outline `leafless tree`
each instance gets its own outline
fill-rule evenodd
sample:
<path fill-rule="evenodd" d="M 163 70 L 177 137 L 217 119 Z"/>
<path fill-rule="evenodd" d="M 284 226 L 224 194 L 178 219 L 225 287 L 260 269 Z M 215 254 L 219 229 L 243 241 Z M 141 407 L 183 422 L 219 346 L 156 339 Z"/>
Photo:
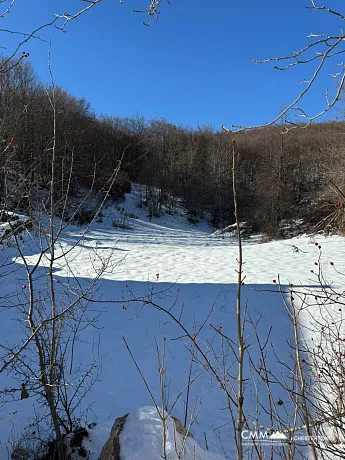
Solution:
<path fill-rule="evenodd" d="M 1 62 L 0 67 L 0 73 L 5 73 L 11 70 L 19 63 L 29 57 L 29 53 L 22 49 L 32 40 L 39 40 L 46 43 L 48 41 L 42 37 L 42 33 L 47 29 L 52 28 L 58 29 L 65 32 L 69 24 L 75 20 L 88 13 L 100 4 L 105 0 L 75 0 L 70 6 L 72 12 L 62 12 L 56 11 L 54 15 L 45 22 L 37 27 L 33 30 L 26 31 L 3 27 L 0 30 L 0 34 L 10 35 L 18 38 L 18 40 L 10 52 L 4 45 L 0 47 L 6 50 L 8 57 Z M 158 19 L 160 13 L 159 9 L 163 0 L 150 0 L 150 4 L 142 9 L 134 9 L 133 12 L 144 13 L 149 17 L 148 21 L 144 21 L 145 25 L 149 26 L 156 17 Z M 1 0 L 0 5 L 0 19 L 5 20 L 8 15 L 13 13 L 13 11 L 17 6 L 17 0 Z M 119 4 L 126 3 L 126 0 L 119 0 Z M 164 1 L 168 3 L 168 0 Z"/>
<path fill-rule="evenodd" d="M 328 34 L 324 32 L 310 33 L 307 37 L 307 43 L 297 51 L 285 56 L 271 57 L 261 60 L 254 60 L 255 63 L 262 64 L 273 63 L 275 69 L 282 72 L 297 66 L 303 66 L 310 75 L 303 80 L 303 88 L 292 102 L 285 107 L 276 117 L 269 122 L 261 125 L 244 127 L 242 126 L 233 125 L 234 131 L 240 131 L 261 128 L 268 126 L 273 125 L 287 115 L 294 117 L 284 127 L 284 132 L 300 127 L 306 128 L 311 123 L 324 115 L 332 109 L 337 103 L 341 97 L 345 81 L 345 66 L 341 56 L 345 53 L 344 42 L 345 37 L 342 23 L 345 19 L 345 15 L 340 8 L 334 9 L 326 4 L 320 4 L 315 0 L 310 0 L 309 4 L 306 8 L 331 17 L 331 19 L 339 21 L 339 29 L 333 34 Z M 325 102 L 324 107 L 315 113 L 309 113 L 303 108 L 303 104 L 307 96 L 311 89 L 319 79 L 320 75 L 326 68 L 331 67 L 330 76 L 330 88 L 325 88 L 324 95 Z"/>
<path fill-rule="evenodd" d="M 12 372 L 20 383 L 16 391 L 21 392 L 21 396 L 36 395 L 42 397 L 48 407 L 55 435 L 57 456 L 61 460 L 65 459 L 64 436 L 75 427 L 74 413 L 83 397 L 97 377 L 99 371 L 96 364 L 97 352 L 89 365 L 79 373 L 79 377 L 71 376 L 69 371 L 74 365 L 74 348 L 80 332 L 96 320 L 96 316 L 90 316 L 87 311 L 87 297 L 92 297 L 95 287 L 105 270 L 110 269 L 111 257 L 101 258 L 96 251 L 94 257 L 95 263 L 92 277 L 87 285 L 81 283 L 70 265 L 70 258 L 100 212 L 110 193 L 119 172 L 121 161 L 115 163 L 105 190 L 81 235 L 67 251 L 61 248 L 60 241 L 64 231 L 73 222 L 80 209 L 93 192 L 93 183 L 79 203 L 71 209 L 70 196 L 74 164 L 73 155 L 64 171 L 63 186 L 60 181 L 61 160 L 58 156 L 58 126 L 57 105 L 59 92 L 56 87 L 51 72 L 51 85 L 46 91 L 51 113 L 51 124 L 47 123 L 45 129 L 49 132 L 50 140 L 45 150 L 50 168 L 48 190 L 38 191 L 27 176 L 36 166 L 36 158 L 33 162 L 34 167 L 29 166 L 22 174 L 24 184 L 30 193 L 32 204 L 39 203 L 32 211 L 33 233 L 24 233 L 27 241 L 37 253 L 36 262 L 31 262 L 24 246 L 23 231 L 29 230 L 25 223 L 18 227 L 9 218 L 7 223 L 10 231 L 6 237 L 17 250 L 17 263 L 20 261 L 27 277 L 17 292 L 11 293 L 4 299 L 4 303 L 13 306 L 20 314 L 20 320 L 24 325 L 24 334 L 17 344 L 1 344 L 2 362 L 0 373 L 7 371 Z M 6 184 L 8 167 L 16 153 L 17 142 L 13 139 L 3 149 L 5 180 L 3 195 L 3 203 L 8 206 L 9 200 Z M 69 275 L 64 283 L 55 277 L 56 269 L 63 264 Z M 11 270 L 2 268 L 5 276 L 11 276 Z M 49 220 L 46 224 L 44 216 Z M 16 71 L 21 67 L 15 66 Z M 3 395 L 9 391 L 3 391 Z"/>

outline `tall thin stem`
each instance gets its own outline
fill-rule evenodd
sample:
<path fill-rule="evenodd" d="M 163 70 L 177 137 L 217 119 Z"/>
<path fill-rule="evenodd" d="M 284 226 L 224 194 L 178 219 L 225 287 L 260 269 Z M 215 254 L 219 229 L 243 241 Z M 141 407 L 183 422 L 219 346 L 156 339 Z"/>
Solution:
<path fill-rule="evenodd" d="M 234 213 L 238 240 L 237 279 L 236 317 L 237 321 L 238 356 L 237 392 L 237 434 L 236 439 L 238 460 L 243 458 L 243 453 L 242 432 L 244 424 L 243 404 L 244 400 L 243 387 L 243 371 L 245 347 L 243 336 L 242 314 L 241 301 L 242 278 L 243 266 L 243 257 L 241 233 L 238 211 L 237 193 L 236 186 L 236 162 L 237 158 L 236 151 L 236 146 L 235 138 L 232 139 L 232 181 L 233 193 Z"/>

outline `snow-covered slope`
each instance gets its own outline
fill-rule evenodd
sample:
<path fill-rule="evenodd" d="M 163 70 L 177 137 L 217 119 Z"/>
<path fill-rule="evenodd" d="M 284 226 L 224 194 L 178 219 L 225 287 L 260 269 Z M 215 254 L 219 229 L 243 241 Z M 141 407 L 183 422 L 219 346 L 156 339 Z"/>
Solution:
<path fill-rule="evenodd" d="M 141 191 L 136 185 L 124 202 L 116 206 L 107 206 L 103 211 L 102 222 L 96 222 L 78 247 L 70 253 L 68 267 L 62 258 L 54 276 L 62 288 L 67 283 L 72 271 L 82 285 L 87 283 L 105 260 L 110 262 L 98 285 L 97 295 L 101 302 L 90 306 L 92 310 L 101 313 L 96 326 L 85 330 L 76 346 L 73 372 L 77 376 L 80 365 L 92 360 L 95 354 L 95 343 L 100 352 L 99 376 L 80 408 L 81 420 L 94 424 L 89 441 L 90 459 L 96 460 L 116 417 L 153 403 L 123 342 L 125 338 L 155 397 L 159 402 L 160 392 L 156 345 L 162 347 L 164 337 L 167 341 L 165 381 L 167 404 L 172 404 L 187 382 L 190 366 L 190 344 L 179 328 L 168 316 L 149 305 L 128 300 L 149 295 L 156 303 L 176 314 L 191 332 L 208 320 L 199 339 L 219 350 L 222 342 L 209 324 L 222 329 L 226 335 L 236 337 L 235 313 L 237 244 L 235 239 L 225 240 L 212 237 L 213 230 L 205 221 L 191 226 L 182 207 L 172 215 L 166 214 L 150 221 L 146 209 L 137 206 Z M 244 247 L 244 273 L 246 277 L 243 292 L 244 299 L 248 300 L 248 310 L 253 320 L 263 317 L 257 330 L 264 335 L 272 327 L 270 339 L 274 352 L 283 359 L 288 359 L 289 350 L 285 341 L 291 332 L 289 320 L 275 282 L 279 273 L 282 285 L 294 284 L 302 289 L 315 284 L 314 267 L 320 253 L 314 239 L 304 236 L 287 240 L 262 243 L 256 238 L 246 241 Z M 203 447 L 207 438 L 208 449 L 234 459 L 234 444 L 224 395 L 207 373 L 203 372 L 191 387 L 190 402 L 197 416 L 190 430 Z M 30 423 L 34 414 L 35 398 L 28 399 L 5 405 L 1 408 L 0 458 L 6 460 L 11 441 L 19 439 L 22 428 Z M 344 282 L 333 267 L 343 271 L 345 263 L 345 246 L 343 237 L 317 238 L 325 257 L 325 275 L 336 284 Z M 1 311 L 0 333 L 3 341 L 12 344 L 18 342 L 19 327 L 12 321 L 13 310 Z M 16 260 L 15 266 L 18 271 L 1 286 L 2 294 L 17 291 L 25 280 L 20 261 Z M 27 233 L 20 243 L 29 263 L 34 263 L 38 257 L 35 235 Z M 72 226 L 61 236 L 59 252 L 69 250 L 83 231 L 82 227 Z M 172 414 L 183 420 L 185 396 L 181 396 Z M 3 259 L 15 256 L 15 249 L 7 249 L 0 254 Z M 4 375 L 0 375 L 1 388 L 14 384 Z M 278 392 L 276 397 L 288 405 L 287 395 Z M 269 424 L 267 415 L 260 413 L 262 425 Z M 272 369 L 279 373 L 282 369 L 272 362 Z M 120 229 L 117 223 L 121 221 L 125 224 Z M 249 367 L 245 369 L 248 377 L 251 373 Z M 193 375 L 199 370 L 195 365 Z M 229 366 L 233 363 L 229 356 Z"/>

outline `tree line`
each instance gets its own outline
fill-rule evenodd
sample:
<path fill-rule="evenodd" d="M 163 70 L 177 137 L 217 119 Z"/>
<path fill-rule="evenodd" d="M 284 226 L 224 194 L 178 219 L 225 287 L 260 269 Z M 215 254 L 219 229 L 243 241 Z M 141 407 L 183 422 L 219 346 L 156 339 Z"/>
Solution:
<path fill-rule="evenodd" d="M 209 218 L 215 227 L 223 227 L 233 223 L 232 175 L 231 162 L 232 139 L 230 135 L 207 126 L 192 128 L 171 123 L 164 119 L 147 120 L 139 116 L 130 117 L 96 116 L 86 99 L 75 97 L 63 88 L 42 84 L 28 61 L 21 60 L 17 65 L 8 64 L 8 71 L 0 74 L 0 197 L 2 207 L 11 206 L 28 211 L 34 204 L 40 190 L 49 189 L 51 177 L 51 153 L 53 138 L 55 143 L 55 198 L 73 194 L 81 188 L 92 188 L 100 193 L 105 190 L 114 170 L 121 160 L 121 169 L 112 188 L 112 197 L 118 201 L 130 188 L 130 181 L 145 184 L 147 192 L 142 201 L 151 217 L 159 217 L 163 210 L 172 212 L 177 200 L 181 200 L 188 210 L 191 224 L 202 217 Z M 342 190 L 344 181 L 342 172 L 344 165 L 343 132 L 345 127 L 343 121 L 313 124 L 307 129 L 293 129 L 283 135 L 281 125 L 236 134 L 237 156 L 237 182 L 240 219 L 247 221 L 255 231 L 265 232 L 271 236 L 278 236 L 284 223 L 299 219 L 311 226 L 332 212 L 336 199 L 328 189 L 330 180 Z M 8 201 L 8 187 L 12 189 L 10 205 Z"/>

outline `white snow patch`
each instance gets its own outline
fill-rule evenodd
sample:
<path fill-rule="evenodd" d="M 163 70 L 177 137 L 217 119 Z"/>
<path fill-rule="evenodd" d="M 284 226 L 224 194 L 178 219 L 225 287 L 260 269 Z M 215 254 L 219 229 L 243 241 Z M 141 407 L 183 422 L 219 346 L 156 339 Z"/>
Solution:
<path fill-rule="evenodd" d="M 136 411 L 136 412 L 129 414 L 120 437 L 121 455 L 121 460 L 141 460 L 145 459 L 156 460 L 161 460 L 162 456 L 162 422 L 155 407 L 147 406 Z M 177 433 L 173 419 L 169 417 L 166 422 L 166 452 L 167 460 L 178 460 L 184 441 L 184 437 Z M 185 442 L 183 460 L 224 460 L 225 457 L 202 449 L 194 439 L 188 437 Z"/>

